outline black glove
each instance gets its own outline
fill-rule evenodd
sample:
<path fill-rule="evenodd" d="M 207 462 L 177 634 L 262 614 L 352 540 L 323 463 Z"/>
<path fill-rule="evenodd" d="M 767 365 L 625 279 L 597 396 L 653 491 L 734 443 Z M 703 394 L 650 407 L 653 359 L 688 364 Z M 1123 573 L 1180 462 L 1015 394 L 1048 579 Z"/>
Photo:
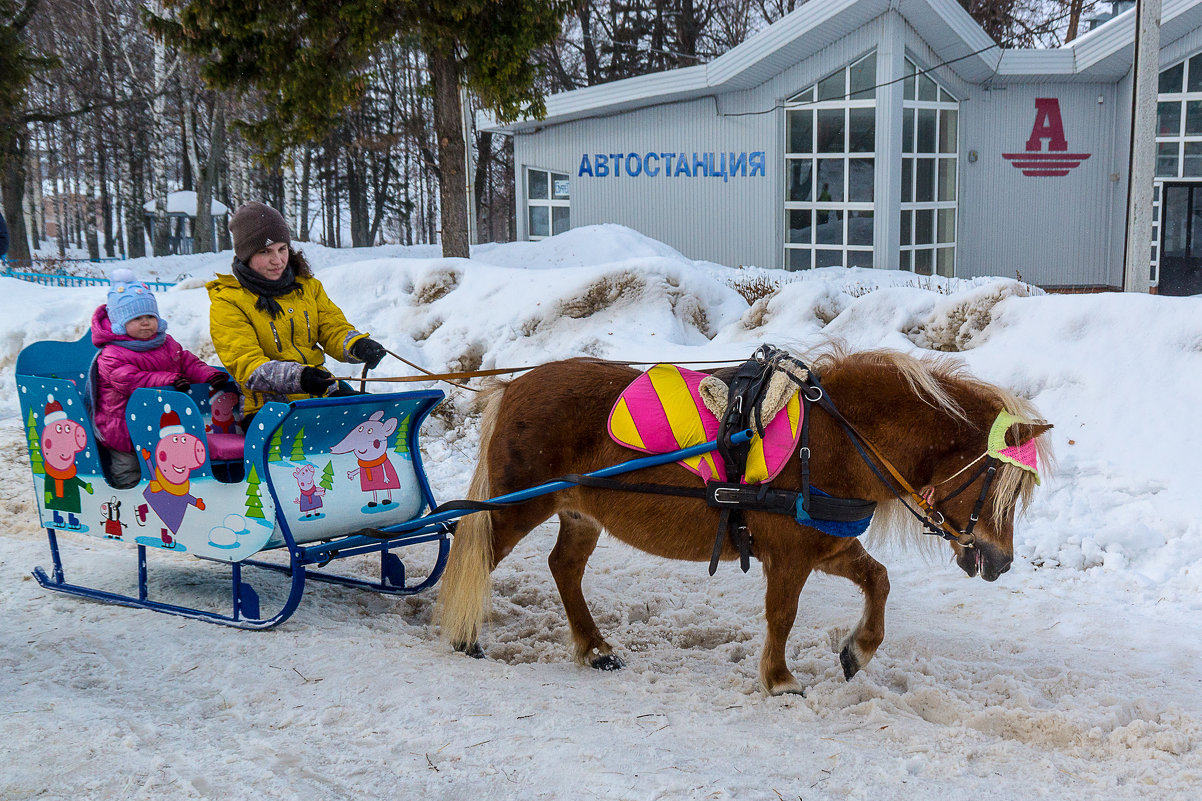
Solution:
<path fill-rule="evenodd" d="M 191 382 L 185 375 L 180 375 L 173 380 L 171 385 L 174 390 L 187 393 L 191 387 Z"/>
<path fill-rule="evenodd" d="M 235 382 L 227 376 L 222 380 L 215 383 L 210 382 L 213 393 L 228 392 L 241 395 L 241 391 L 236 382 Z"/>
<path fill-rule="evenodd" d="M 370 369 L 375 369 L 387 353 L 386 349 L 377 342 L 369 338 L 365 338 L 355 342 L 351 347 L 350 355 L 364 364 Z"/>
<path fill-rule="evenodd" d="M 336 382 L 336 378 L 328 372 L 321 368 L 310 366 L 305 366 L 302 371 L 300 377 L 300 386 L 305 393 L 315 396 L 324 396 L 327 389 Z"/>
<path fill-rule="evenodd" d="M 225 384 L 231 382 L 231 378 L 226 372 L 219 372 L 207 380 L 207 383 L 214 388 L 221 388 Z"/>

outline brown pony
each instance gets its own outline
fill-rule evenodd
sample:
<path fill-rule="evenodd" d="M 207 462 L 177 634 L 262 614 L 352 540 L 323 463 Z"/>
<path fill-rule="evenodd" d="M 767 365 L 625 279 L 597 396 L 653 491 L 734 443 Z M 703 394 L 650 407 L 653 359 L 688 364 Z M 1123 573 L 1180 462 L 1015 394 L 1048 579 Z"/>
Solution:
<path fill-rule="evenodd" d="M 483 657 L 478 638 L 490 594 L 490 573 L 527 533 L 553 515 L 560 516 L 559 536 L 548 562 L 566 611 L 577 660 L 605 670 L 623 666 L 596 626 L 581 589 L 582 575 L 603 529 L 624 542 L 658 557 L 703 562 L 711 556 L 720 513 L 697 499 L 641 494 L 577 486 L 501 510 L 473 514 L 459 522 L 439 597 L 442 636 L 460 650 Z M 1037 419 L 1030 404 L 996 387 L 971 378 L 947 359 L 922 360 L 884 350 L 858 353 L 829 352 L 809 361 L 833 402 L 849 422 L 961 531 L 967 522 L 984 484 L 982 476 L 953 498 L 947 497 L 960 482 L 950 479 L 984 454 L 991 425 L 1002 409 L 1028 421 Z M 493 390 L 483 414 L 480 458 L 468 494 L 477 500 L 532 487 L 561 475 L 593 471 L 638 456 L 609 439 L 606 422 L 619 393 L 639 374 L 633 368 L 595 360 L 575 359 L 545 364 Z M 840 644 L 840 661 L 848 679 L 870 661 L 884 637 L 884 610 L 889 587 L 886 569 L 855 539 L 833 537 L 800 525 L 789 516 L 747 511 L 753 553 L 765 574 L 767 635 L 760 662 L 760 679 L 768 694 L 801 693 L 801 686 L 785 665 L 785 646 L 795 619 L 800 592 L 813 569 L 847 578 L 862 588 L 865 600 L 861 620 Z M 918 530 L 893 494 L 858 455 L 844 430 L 823 410 L 811 406 L 812 484 L 833 496 L 877 501 L 873 531 Z M 989 490 L 988 504 L 975 528 L 975 547 L 950 543 L 959 567 L 990 582 L 1010 568 L 1015 510 L 1027 502 L 1036 479 L 1032 473 L 1003 462 Z M 630 481 L 700 486 L 698 479 L 674 463 L 631 473 Z M 1045 425 L 1020 423 L 1009 428 L 1006 443 L 1017 446 L 1034 438 L 1046 464 Z M 800 460 L 793 458 L 772 486 L 795 490 L 801 488 Z M 722 559 L 735 559 L 738 552 L 728 540 Z"/>

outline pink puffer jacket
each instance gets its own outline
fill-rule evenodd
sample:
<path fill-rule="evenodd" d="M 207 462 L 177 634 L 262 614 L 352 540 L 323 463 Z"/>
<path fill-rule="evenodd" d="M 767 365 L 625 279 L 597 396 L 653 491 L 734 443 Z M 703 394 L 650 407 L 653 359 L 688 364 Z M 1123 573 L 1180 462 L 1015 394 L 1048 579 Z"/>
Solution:
<path fill-rule="evenodd" d="M 93 411 L 96 433 L 103 444 L 115 450 L 133 452 L 133 446 L 125 419 L 126 406 L 133 391 L 138 388 L 168 386 L 181 374 L 194 383 L 205 382 L 224 372 L 205 364 L 168 335 L 161 346 L 147 351 L 130 350 L 114 343 L 138 341 L 122 333 L 113 333 L 105 304 L 101 305 L 94 314 L 92 322 L 92 343 L 102 349 L 97 362 L 96 406 Z"/>

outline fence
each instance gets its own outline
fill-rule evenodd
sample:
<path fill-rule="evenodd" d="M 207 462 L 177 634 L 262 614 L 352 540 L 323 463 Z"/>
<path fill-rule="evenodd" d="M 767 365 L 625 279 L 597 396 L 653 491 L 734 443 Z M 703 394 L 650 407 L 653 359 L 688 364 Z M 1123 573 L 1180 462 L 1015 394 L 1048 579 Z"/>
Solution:
<path fill-rule="evenodd" d="M 3 261 L 0 271 L 0 276 L 9 277 L 42 285 L 68 287 L 97 286 L 108 286 L 110 282 L 107 277 L 101 277 L 74 275 L 58 272 L 38 272 L 30 270 L 13 270 L 14 262 Z M 42 263 L 55 267 L 61 267 L 69 263 L 94 264 L 98 262 L 84 259 L 61 259 L 56 258 L 44 260 L 35 259 L 24 263 L 29 266 Z M 175 282 L 153 281 L 143 281 L 153 289 L 160 291 L 173 287 Z M 100 259 L 99 262 L 115 262 L 121 259 Z"/>

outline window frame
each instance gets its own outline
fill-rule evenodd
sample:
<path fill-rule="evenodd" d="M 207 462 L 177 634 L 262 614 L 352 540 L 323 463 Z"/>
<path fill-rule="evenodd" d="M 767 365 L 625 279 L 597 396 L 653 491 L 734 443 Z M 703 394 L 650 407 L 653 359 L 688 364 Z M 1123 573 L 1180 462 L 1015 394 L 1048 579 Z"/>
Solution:
<path fill-rule="evenodd" d="M 571 229 L 570 205 L 571 197 L 570 172 L 545 168 L 525 166 L 525 215 L 526 235 L 527 241 L 539 241 Z M 533 209 L 546 208 L 548 234 L 535 234 L 532 216 Z M 532 198 L 530 190 L 532 177 L 537 174 L 544 175 L 546 182 L 547 198 Z M 555 211 L 558 207 L 568 209 L 568 217 L 566 227 L 560 231 L 555 231 Z M 555 179 L 560 176 L 569 186 L 567 197 L 559 198 L 555 197 Z"/>

